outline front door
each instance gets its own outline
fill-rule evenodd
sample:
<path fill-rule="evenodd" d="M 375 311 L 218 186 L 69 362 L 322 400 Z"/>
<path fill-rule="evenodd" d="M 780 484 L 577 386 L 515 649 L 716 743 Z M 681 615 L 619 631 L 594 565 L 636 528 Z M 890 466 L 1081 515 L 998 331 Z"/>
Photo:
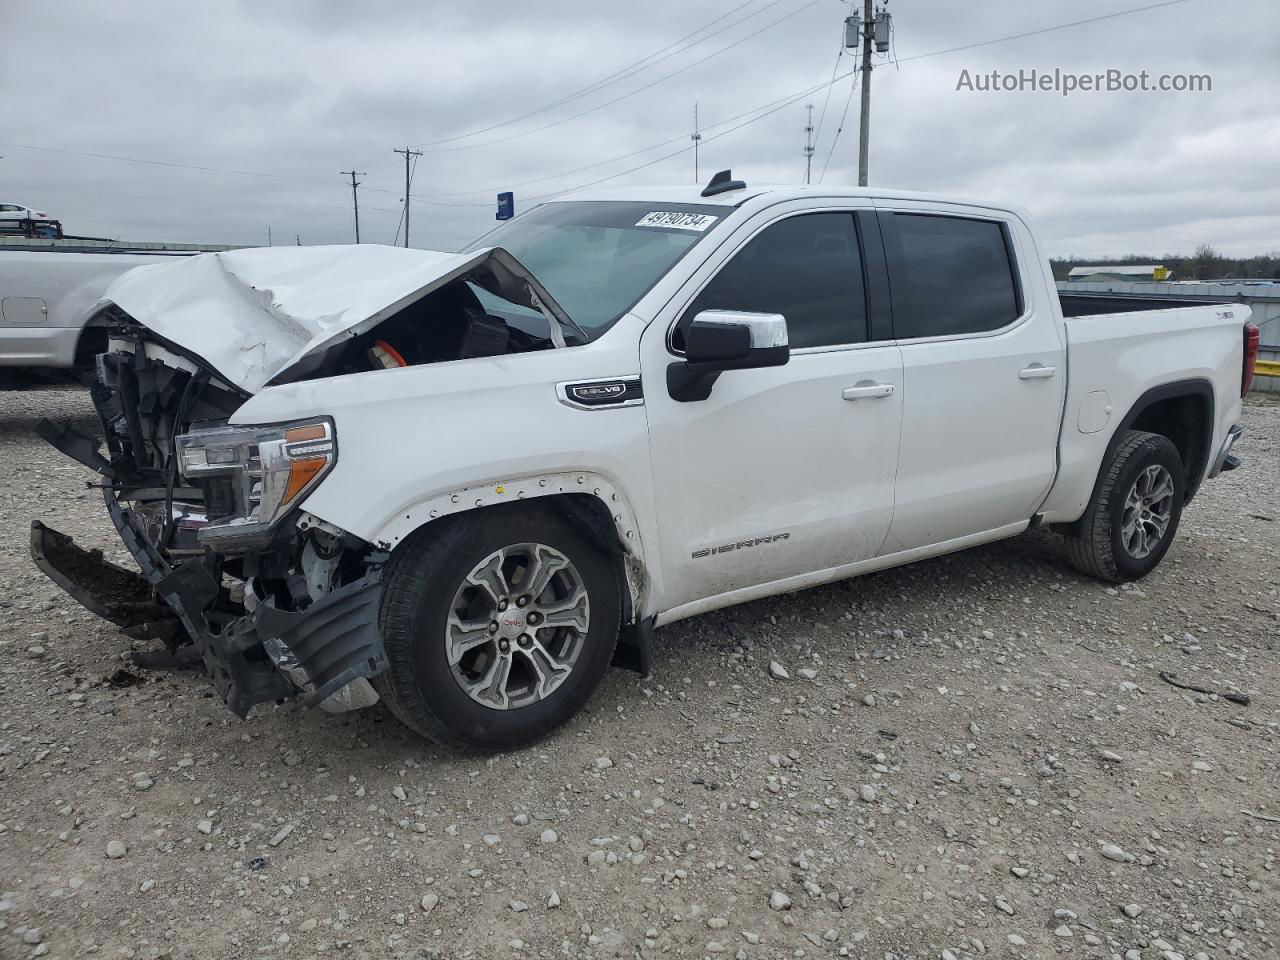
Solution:
<path fill-rule="evenodd" d="M 894 509 L 894 479 L 903 400 L 901 358 L 896 345 L 870 342 L 859 236 L 852 209 L 791 212 L 786 207 L 749 220 L 693 277 L 665 314 L 647 328 L 641 346 L 659 528 L 665 609 L 874 557 L 888 532 Z M 787 319 L 791 356 L 786 366 L 724 372 L 705 401 L 677 402 L 666 393 L 665 367 L 680 360 L 681 328 L 705 308 L 781 314 Z"/>

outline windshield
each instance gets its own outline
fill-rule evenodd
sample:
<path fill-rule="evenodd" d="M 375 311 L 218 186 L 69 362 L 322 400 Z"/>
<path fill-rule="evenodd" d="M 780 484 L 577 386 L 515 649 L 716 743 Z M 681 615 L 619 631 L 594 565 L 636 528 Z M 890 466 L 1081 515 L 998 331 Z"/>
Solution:
<path fill-rule="evenodd" d="M 546 203 L 500 226 L 467 247 L 466 251 L 499 246 L 510 252 L 538 278 L 567 314 L 593 338 L 626 313 L 684 254 L 732 209 L 721 206 L 652 202 L 581 202 Z M 489 295 L 479 292 L 488 309 Z M 511 305 L 503 301 L 504 313 L 511 312 Z M 541 316 L 529 310 L 530 318 Z"/>

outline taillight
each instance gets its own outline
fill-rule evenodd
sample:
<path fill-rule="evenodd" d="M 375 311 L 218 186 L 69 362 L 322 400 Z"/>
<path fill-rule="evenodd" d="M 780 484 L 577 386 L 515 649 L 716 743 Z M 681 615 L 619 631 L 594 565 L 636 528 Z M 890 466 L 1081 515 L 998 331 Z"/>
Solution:
<path fill-rule="evenodd" d="M 1254 377 L 1260 344 L 1260 329 L 1257 325 L 1247 322 L 1244 326 L 1244 350 L 1242 372 L 1241 397 L 1243 397 L 1248 393 Z"/>

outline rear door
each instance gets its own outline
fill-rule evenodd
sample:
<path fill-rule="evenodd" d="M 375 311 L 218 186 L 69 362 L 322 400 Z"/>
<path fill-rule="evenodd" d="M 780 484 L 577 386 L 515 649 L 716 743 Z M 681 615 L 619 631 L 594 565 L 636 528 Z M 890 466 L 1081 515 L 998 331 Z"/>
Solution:
<path fill-rule="evenodd" d="M 808 200 L 771 208 L 743 224 L 696 273 L 644 334 L 641 350 L 667 608 L 875 557 L 888 531 L 893 511 L 893 487 L 902 404 L 902 369 L 897 346 L 871 339 L 868 304 L 883 287 L 880 269 L 869 284 L 860 253 L 867 239 L 855 214 L 857 201 L 838 208 Z M 792 356 L 786 366 L 724 372 L 705 401 L 677 402 L 666 391 L 666 368 L 680 361 L 681 328 L 705 308 L 783 314 L 787 321 Z"/>
<path fill-rule="evenodd" d="M 1064 349 L 1058 323 L 1042 291 L 1043 277 L 1029 234 L 1019 220 L 979 208 L 930 208 L 922 204 L 904 202 L 879 211 L 893 306 L 893 335 L 902 352 L 905 400 L 894 519 L 881 553 L 889 554 L 989 531 L 1031 518 L 1053 482 L 1066 377 Z"/>

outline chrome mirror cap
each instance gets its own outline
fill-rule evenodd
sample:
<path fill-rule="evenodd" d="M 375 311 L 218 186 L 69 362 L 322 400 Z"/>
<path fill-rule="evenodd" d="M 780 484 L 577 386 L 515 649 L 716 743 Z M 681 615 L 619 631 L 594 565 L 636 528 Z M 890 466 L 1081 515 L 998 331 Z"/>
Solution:
<path fill-rule="evenodd" d="M 750 333 L 750 349 L 765 349 L 789 346 L 789 341 L 786 320 L 782 314 L 710 309 L 699 312 L 693 319 L 694 324 L 734 325 L 746 327 Z"/>

